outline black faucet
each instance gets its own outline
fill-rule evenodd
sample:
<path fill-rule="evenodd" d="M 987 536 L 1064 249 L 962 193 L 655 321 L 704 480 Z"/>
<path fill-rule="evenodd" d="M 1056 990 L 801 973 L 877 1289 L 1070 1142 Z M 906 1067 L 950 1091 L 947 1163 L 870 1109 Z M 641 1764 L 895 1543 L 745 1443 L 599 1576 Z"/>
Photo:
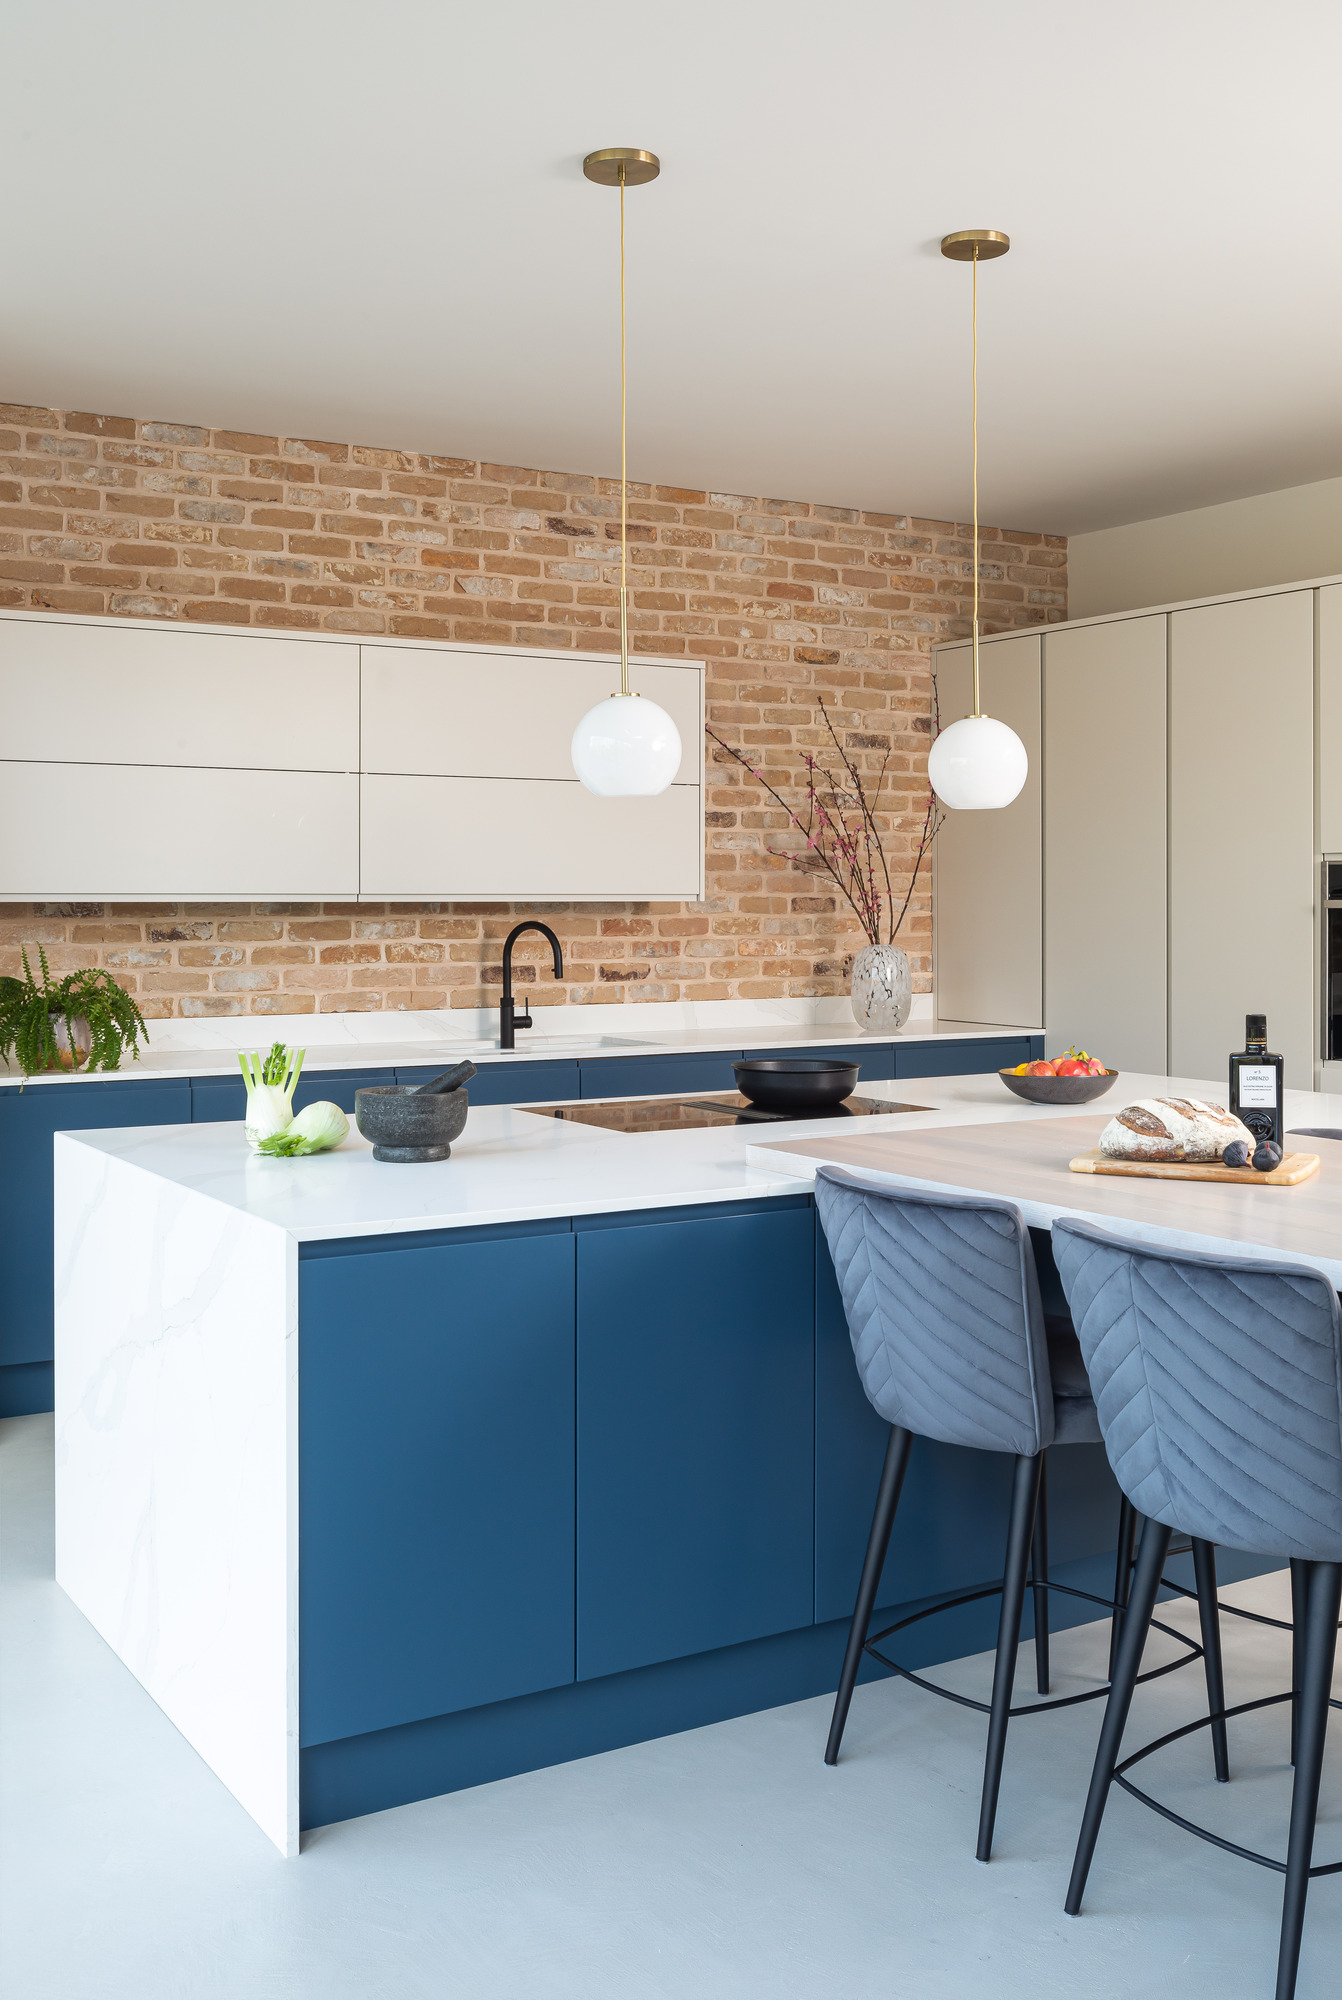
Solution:
<path fill-rule="evenodd" d="M 500 1005 L 500 1049 L 512 1051 L 515 1047 L 515 1029 L 533 1027 L 528 1003 L 524 1001 L 524 1010 L 520 1016 L 516 1012 L 512 992 L 512 951 L 516 940 L 527 931 L 537 931 L 547 938 L 552 948 L 554 977 L 560 980 L 563 976 L 563 964 L 561 948 L 558 939 L 548 926 L 537 921 L 525 921 L 516 925 L 507 938 L 503 948 L 502 972 L 503 990 Z"/>

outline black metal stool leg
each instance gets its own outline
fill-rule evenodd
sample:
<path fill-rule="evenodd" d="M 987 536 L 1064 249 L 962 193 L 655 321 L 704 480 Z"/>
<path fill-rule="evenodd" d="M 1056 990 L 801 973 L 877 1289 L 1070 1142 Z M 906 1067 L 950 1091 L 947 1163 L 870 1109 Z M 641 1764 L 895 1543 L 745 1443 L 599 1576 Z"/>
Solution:
<path fill-rule="evenodd" d="M 1225 1700 L 1214 1545 L 1204 1540 L 1191 1538 L 1199 1611 L 1209 1712 L 1215 1715 L 1224 1710 Z M 1212 1721 L 1210 1728 L 1213 1746 L 1215 1776 L 1218 1783 L 1229 1781 L 1228 1749 L 1225 1720 Z"/>
<path fill-rule="evenodd" d="M 1116 1609 L 1112 1613 L 1109 1666 L 1109 1679 L 1113 1681 L 1123 1622 L 1123 1608 L 1127 1605 L 1131 1588 L 1137 1515 L 1125 1494 L 1121 1499 L 1113 1596 Z"/>
<path fill-rule="evenodd" d="M 1293 1704 L 1299 1715 L 1296 1768 L 1294 1777 L 1276 1994 L 1276 2000 L 1294 2000 L 1328 1718 L 1339 1609 L 1342 1604 L 1342 1563 L 1308 1563 L 1308 1606 L 1306 1611 L 1303 1683 L 1298 1701 Z"/>
<path fill-rule="evenodd" d="M 984 1863 L 990 1859 L 1018 1647 L 1029 1556 L 1033 1536 L 1043 1467 L 1043 1454 L 1017 1457 L 1008 1532 L 976 1858 Z"/>
<path fill-rule="evenodd" d="M 1290 1762 L 1296 1763 L 1300 1696 L 1303 1680 L 1308 1591 L 1308 1564 L 1302 1559 L 1291 1559 L 1290 1566 L 1292 1605 L 1292 1689 Z"/>
<path fill-rule="evenodd" d="M 900 1427 L 892 1426 L 889 1438 L 835 1704 L 824 1759 L 829 1766 L 836 1763 L 867 1636 L 908 1461 L 913 1433 Z"/>
<path fill-rule="evenodd" d="M 1156 1601 L 1172 1530 L 1148 1518 L 1144 1525 L 1133 1584 L 1124 1619 L 1116 1666 L 1106 1708 L 1065 1906 L 1068 1915 L 1078 1915 L 1119 1752 L 1142 1655 Z"/>
<path fill-rule="evenodd" d="M 1040 1454 L 1040 1474 L 1031 1557 L 1034 1618 L 1034 1641 L 1037 1691 L 1042 1697 L 1050 1692 L 1049 1629 L 1047 1479 L 1047 1452 Z"/>

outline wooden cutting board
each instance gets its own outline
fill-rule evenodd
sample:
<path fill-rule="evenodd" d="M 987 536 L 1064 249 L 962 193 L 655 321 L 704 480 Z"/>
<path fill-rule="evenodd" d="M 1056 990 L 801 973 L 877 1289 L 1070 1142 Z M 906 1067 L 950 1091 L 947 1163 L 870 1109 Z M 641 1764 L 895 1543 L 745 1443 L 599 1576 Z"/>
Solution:
<path fill-rule="evenodd" d="M 1280 1166 L 1265 1174 L 1250 1167 L 1228 1168 L 1218 1162 L 1171 1162 L 1111 1158 L 1095 1148 L 1072 1159 L 1069 1164 L 1071 1172 L 1131 1177 L 1226 1182 L 1259 1185 L 1294 1186 L 1310 1178 L 1319 1169 L 1320 1157 L 1314 1153 L 1285 1152 Z"/>

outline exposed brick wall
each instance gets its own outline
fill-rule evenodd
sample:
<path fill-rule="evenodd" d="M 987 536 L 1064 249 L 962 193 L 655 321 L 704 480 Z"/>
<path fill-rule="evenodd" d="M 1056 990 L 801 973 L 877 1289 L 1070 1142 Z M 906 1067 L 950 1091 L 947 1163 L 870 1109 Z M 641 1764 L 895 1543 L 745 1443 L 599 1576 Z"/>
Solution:
<path fill-rule="evenodd" d="M 618 648 L 618 485 L 599 477 L 102 415 L 0 405 L 0 604 L 61 611 L 589 650 Z M 635 650 L 707 659 L 710 725 L 763 760 L 777 782 L 797 776 L 801 749 L 822 745 L 815 700 L 823 695 L 856 759 L 869 770 L 891 749 L 890 854 L 902 870 L 921 816 L 929 717 L 931 644 L 966 632 L 972 556 L 966 526 L 795 501 L 638 486 L 631 496 L 631 637 Z M 485 1006 L 498 999 L 500 941 L 516 915 L 511 907 L 444 904 L 408 906 L 0 906 L 0 971 L 17 968 L 19 943 L 43 941 L 56 968 L 106 964 L 152 1016 Z M 568 980 L 537 979 L 540 951 L 517 961 L 538 1002 L 703 999 L 841 993 L 862 934 L 845 905 L 767 850 L 783 826 L 754 783 L 717 753 L 709 768 L 707 899 L 696 905 L 549 906 L 545 914 L 563 940 Z M 1057 621 L 1066 617 L 1066 542 L 1058 537 L 986 528 L 981 573 L 985 630 Z M 930 902 L 920 891 L 901 934 L 921 990 L 930 983 Z"/>

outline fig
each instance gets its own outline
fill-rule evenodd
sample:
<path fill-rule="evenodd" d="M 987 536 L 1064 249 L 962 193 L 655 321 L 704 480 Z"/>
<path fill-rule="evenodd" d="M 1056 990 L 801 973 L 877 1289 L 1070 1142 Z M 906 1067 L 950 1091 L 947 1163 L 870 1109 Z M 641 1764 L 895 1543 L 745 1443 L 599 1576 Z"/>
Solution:
<path fill-rule="evenodd" d="M 1271 1171 L 1280 1165 L 1283 1157 L 1283 1149 L 1274 1142 L 1264 1140 L 1259 1143 L 1253 1154 L 1251 1163 L 1255 1170 L 1265 1173 Z"/>
<path fill-rule="evenodd" d="M 1223 1165 L 1230 1168 L 1243 1168 L 1249 1164 L 1249 1149 L 1246 1141 L 1234 1140 L 1227 1144 L 1221 1157 Z"/>

